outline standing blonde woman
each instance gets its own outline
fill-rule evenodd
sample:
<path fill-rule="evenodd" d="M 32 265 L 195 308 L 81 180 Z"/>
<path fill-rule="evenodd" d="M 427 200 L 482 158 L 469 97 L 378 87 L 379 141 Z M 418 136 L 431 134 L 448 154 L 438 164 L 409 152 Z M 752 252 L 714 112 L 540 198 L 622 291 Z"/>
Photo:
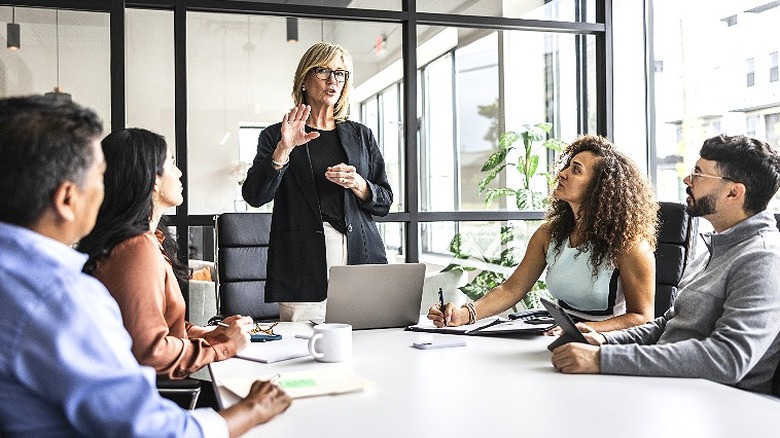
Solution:
<path fill-rule="evenodd" d="M 324 321 L 328 269 L 333 265 L 387 263 L 384 245 L 372 216 L 386 216 L 394 198 L 386 176 L 384 160 L 371 130 L 360 123 L 348 120 L 349 96 L 352 86 L 353 66 L 349 53 L 339 45 L 319 41 L 310 47 L 300 59 L 293 82 L 292 95 L 295 105 L 279 122 L 263 130 L 259 136 L 257 153 L 243 186 L 243 197 L 251 206 L 260 206 L 274 200 L 266 283 L 266 301 L 280 301 L 280 318 L 284 321 Z"/>

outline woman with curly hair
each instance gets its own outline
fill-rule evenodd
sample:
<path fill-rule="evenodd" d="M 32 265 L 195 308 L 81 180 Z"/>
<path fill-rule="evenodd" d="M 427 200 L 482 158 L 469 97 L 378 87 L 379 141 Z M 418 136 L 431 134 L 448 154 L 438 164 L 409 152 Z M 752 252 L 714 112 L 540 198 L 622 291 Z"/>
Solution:
<path fill-rule="evenodd" d="M 503 312 L 521 300 L 547 268 L 546 282 L 550 292 L 569 313 L 599 331 L 615 330 L 642 324 L 652 319 L 654 311 L 655 279 L 654 251 L 656 244 L 657 215 L 658 207 L 649 182 L 632 161 L 619 151 L 604 137 L 585 135 L 580 137 L 567 148 L 561 158 L 563 165 L 556 178 L 557 185 L 552 193 L 552 200 L 545 222 L 531 237 L 523 260 L 507 280 L 480 299 L 457 309 L 450 302 L 443 313 L 437 304 L 431 307 L 427 316 L 438 326 L 457 326 Z M 615 275 L 616 287 L 609 287 L 617 270 L 620 276 Z"/>

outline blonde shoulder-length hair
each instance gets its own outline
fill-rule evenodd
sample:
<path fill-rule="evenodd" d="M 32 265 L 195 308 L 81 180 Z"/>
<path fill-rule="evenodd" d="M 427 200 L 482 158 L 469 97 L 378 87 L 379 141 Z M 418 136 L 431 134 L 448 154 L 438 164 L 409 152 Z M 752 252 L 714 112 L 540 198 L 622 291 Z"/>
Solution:
<path fill-rule="evenodd" d="M 295 105 L 306 104 L 306 95 L 302 90 L 303 82 L 307 75 L 313 68 L 320 67 L 325 67 L 331 63 L 334 59 L 340 58 L 344 63 L 349 73 L 348 77 L 343 86 L 341 94 L 334 108 L 334 117 L 336 122 L 340 123 L 348 119 L 349 113 L 349 99 L 353 81 L 353 66 L 352 59 L 348 51 L 340 45 L 326 42 L 318 42 L 311 46 L 304 54 L 300 60 L 295 73 L 292 94 Z"/>

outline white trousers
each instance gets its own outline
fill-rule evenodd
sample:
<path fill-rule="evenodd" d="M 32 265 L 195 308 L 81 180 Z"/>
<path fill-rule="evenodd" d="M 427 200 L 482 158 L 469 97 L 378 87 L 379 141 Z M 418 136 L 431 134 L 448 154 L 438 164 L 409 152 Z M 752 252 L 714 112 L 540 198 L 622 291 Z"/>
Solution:
<path fill-rule="evenodd" d="M 284 322 L 309 321 L 320 323 L 325 321 L 326 300 L 319 302 L 280 302 L 280 320 Z M 347 247 L 346 236 L 339 232 L 328 223 L 323 222 L 326 252 L 326 265 L 329 274 L 330 266 L 347 265 Z"/>

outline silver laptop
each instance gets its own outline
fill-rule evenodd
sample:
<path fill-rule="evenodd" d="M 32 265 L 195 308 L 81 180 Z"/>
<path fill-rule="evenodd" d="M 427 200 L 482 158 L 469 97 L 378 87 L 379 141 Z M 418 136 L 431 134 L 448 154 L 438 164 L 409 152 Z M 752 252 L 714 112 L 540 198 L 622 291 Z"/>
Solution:
<path fill-rule="evenodd" d="M 376 264 L 337 266 L 330 267 L 325 321 L 351 324 L 354 329 L 365 329 L 405 327 L 419 322 L 425 270 L 424 263 L 406 263 L 402 264 Z"/>

